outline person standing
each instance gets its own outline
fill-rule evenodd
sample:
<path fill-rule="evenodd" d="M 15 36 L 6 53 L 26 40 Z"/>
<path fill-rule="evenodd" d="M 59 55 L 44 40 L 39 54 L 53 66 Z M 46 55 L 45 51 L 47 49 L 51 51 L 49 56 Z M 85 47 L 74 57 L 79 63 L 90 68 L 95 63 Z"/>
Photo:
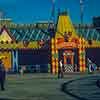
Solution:
<path fill-rule="evenodd" d="M 58 78 L 63 78 L 64 77 L 63 72 L 63 64 L 61 59 L 59 62 L 58 74 Z"/>
<path fill-rule="evenodd" d="M 6 72 L 4 66 L 4 65 L 1 59 L 0 60 L 0 80 L 1 90 L 5 90 L 4 85 L 6 76 Z"/>
<path fill-rule="evenodd" d="M 88 72 L 91 73 L 92 71 L 92 62 L 88 57 L 87 62 L 88 68 Z"/>

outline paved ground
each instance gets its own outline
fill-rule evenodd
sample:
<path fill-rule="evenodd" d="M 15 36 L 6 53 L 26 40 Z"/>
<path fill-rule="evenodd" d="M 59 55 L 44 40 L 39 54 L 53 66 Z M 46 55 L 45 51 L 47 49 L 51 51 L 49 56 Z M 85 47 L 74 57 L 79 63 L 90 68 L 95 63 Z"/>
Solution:
<path fill-rule="evenodd" d="M 65 89 L 67 86 L 68 91 L 75 95 L 80 97 L 80 96 L 84 97 L 85 96 L 89 94 L 89 97 L 90 98 L 91 96 L 92 95 L 88 93 L 90 92 L 88 91 L 93 91 L 92 93 L 96 95 L 93 98 L 96 98 L 98 99 L 90 99 L 88 100 L 99 100 L 99 94 L 100 92 L 98 87 L 93 83 L 97 78 L 98 77 L 99 79 L 99 74 L 95 75 L 97 74 L 90 75 L 86 74 L 69 74 L 65 75 L 64 79 L 57 79 L 57 76 L 48 74 L 25 74 L 24 76 L 16 75 L 8 75 L 7 77 L 6 86 L 6 90 L 4 91 L 0 91 L 0 98 L 2 98 L 1 100 L 5 99 L 5 100 L 9 99 L 10 100 L 78 100 L 80 99 L 76 97 L 67 93 L 65 93 L 62 91 L 62 87 L 64 83 L 69 83 L 65 85 Z M 91 84 L 91 89 L 87 89 Z M 76 81 L 71 82 L 69 81 L 74 80 Z M 87 100 L 88 97 L 87 97 L 86 100 Z"/>
<path fill-rule="evenodd" d="M 78 100 L 100 100 L 100 80 L 98 84 L 97 81 L 98 80 L 100 79 L 100 75 L 93 75 L 89 76 L 86 76 L 82 78 L 77 79 L 66 82 L 63 84 L 63 89 L 67 96 L 69 94 L 71 96 L 77 99 Z"/>

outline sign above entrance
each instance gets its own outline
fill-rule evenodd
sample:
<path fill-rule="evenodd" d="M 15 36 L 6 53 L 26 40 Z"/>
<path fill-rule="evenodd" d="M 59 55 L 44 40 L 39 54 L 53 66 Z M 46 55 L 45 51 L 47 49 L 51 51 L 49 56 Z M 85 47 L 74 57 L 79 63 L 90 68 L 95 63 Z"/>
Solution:
<path fill-rule="evenodd" d="M 57 44 L 57 47 L 58 49 L 63 48 L 75 48 L 76 46 L 77 45 L 73 42 L 65 42 Z"/>

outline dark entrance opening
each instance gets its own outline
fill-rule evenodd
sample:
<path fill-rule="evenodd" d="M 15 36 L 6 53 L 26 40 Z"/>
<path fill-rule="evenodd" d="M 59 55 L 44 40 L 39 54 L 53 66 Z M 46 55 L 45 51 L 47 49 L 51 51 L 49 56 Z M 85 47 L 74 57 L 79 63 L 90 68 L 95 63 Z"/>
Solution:
<path fill-rule="evenodd" d="M 48 54 L 49 56 L 49 50 L 47 49 L 28 49 L 26 50 L 18 50 L 18 65 L 20 66 L 19 69 L 23 66 L 27 67 L 26 68 L 26 71 L 29 72 L 48 72 L 48 67 L 49 59 Z"/>

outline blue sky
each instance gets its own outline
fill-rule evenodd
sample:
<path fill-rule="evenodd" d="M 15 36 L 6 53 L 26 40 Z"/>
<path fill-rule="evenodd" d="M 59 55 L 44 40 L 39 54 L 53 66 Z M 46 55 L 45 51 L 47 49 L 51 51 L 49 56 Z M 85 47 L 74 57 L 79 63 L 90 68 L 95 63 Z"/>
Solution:
<path fill-rule="evenodd" d="M 0 0 L 0 8 L 3 12 L 4 11 L 6 19 L 7 18 L 12 18 L 13 22 L 18 23 L 33 23 L 39 21 L 48 21 L 50 18 L 52 6 L 52 0 Z M 57 16 L 57 11 L 60 7 L 61 11 L 66 10 L 68 11 L 73 23 L 80 23 L 80 11 L 79 0 L 55 0 L 55 7 L 56 11 L 55 15 Z M 83 0 L 84 2 L 84 23 L 92 23 L 92 17 L 95 16 L 100 16 L 100 0 Z"/>

